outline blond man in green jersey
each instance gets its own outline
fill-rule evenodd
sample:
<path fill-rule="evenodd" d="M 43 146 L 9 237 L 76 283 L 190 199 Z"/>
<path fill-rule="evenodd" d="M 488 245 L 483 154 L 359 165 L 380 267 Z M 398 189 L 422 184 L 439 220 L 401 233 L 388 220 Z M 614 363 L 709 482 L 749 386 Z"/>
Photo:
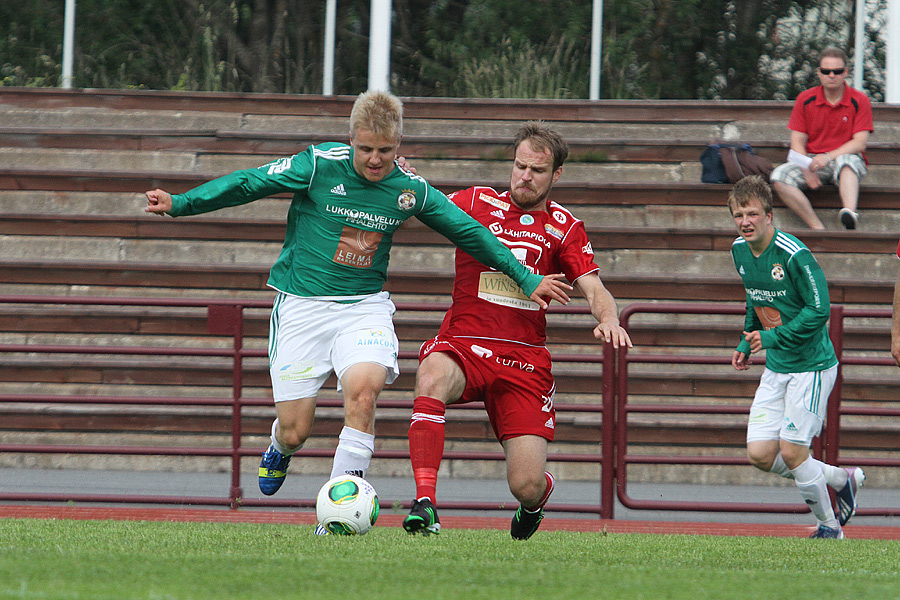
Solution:
<path fill-rule="evenodd" d="M 394 95 L 376 90 L 360 94 L 350 114 L 350 144 L 328 143 L 311 146 L 305 151 L 253 169 L 237 171 L 176 196 L 159 189 L 147 192 L 147 212 L 180 217 L 248 203 L 266 196 L 288 192 L 294 194 L 288 212 L 285 245 L 270 272 L 268 285 L 277 291 L 270 327 L 269 356 L 277 419 L 273 423 L 270 448 L 264 453 L 259 472 L 260 490 L 267 495 L 274 494 L 283 483 L 291 456 L 304 445 L 313 425 L 317 392 L 333 371 L 344 400 L 345 422 L 335 454 L 332 477 L 347 473 L 364 477 L 374 450 L 374 408 L 382 387 L 396 380 L 398 345 L 391 318 L 395 308 L 384 289 L 393 233 L 405 221 L 414 216 L 480 260 L 510 276 L 532 300 L 545 308 L 551 298 L 566 304 L 568 286 L 560 273 L 543 277 L 530 273 L 496 237 L 417 175 L 398 167 L 396 160 L 402 132 L 402 104 Z"/>
<path fill-rule="evenodd" d="M 747 436 L 748 461 L 755 467 L 794 480 L 801 495 L 817 519 L 818 526 L 811 538 L 843 538 L 842 526 L 855 514 L 858 488 L 866 477 L 860 468 L 840 468 L 818 461 L 810 455 L 809 448 L 813 438 L 822 430 L 828 398 L 836 380 L 838 363 L 826 326 L 830 310 L 829 294 L 823 272 L 808 248 L 797 238 L 773 227 L 772 191 L 763 178 L 752 176 L 740 180 L 733 189 L 727 202 L 740 237 L 732 244 L 732 258 L 745 287 L 747 311 L 741 340 L 733 354 L 732 364 L 736 370 L 750 369 L 750 354 L 766 349 L 765 366 L 750 412 Z M 836 490 L 839 512 L 837 518 L 832 512 L 828 485 Z"/>

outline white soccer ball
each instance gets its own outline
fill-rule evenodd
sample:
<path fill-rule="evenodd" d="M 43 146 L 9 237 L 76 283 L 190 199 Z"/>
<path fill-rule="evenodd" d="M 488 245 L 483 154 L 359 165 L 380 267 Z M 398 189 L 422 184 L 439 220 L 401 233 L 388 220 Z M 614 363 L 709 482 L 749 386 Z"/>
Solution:
<path fill-rule="evenodd" d="M 363 535 L 372 529 L 379 515 L 380 508 L 377 494 L 373 486 L 362 478 L 350 475 L 341 475 L 330 480 L 321 488 L 317 496 L 316 513 L 319 524 L 333 534 L 344 535 Z"/>

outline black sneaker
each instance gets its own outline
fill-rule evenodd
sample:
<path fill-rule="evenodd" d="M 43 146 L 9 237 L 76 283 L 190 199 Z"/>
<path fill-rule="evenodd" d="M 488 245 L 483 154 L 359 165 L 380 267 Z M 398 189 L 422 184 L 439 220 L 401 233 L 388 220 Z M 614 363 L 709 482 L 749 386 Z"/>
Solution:
<path fill-rule="evenodd" d="M 426 497 L 421 500 L 414 500 L 409 514 L 404 520 L 402 526 L 410 534 L 421 533 L 425 535 L 438 534 L 441 527 L 438 515 L 435 507 L 431 500 Z"/>
<path fill-rule="evenodd" d="M 511 522 L 510 533 L 514 539 L 527 540 L 537 531 L 544 516 L 543 508 L 538 509 L 535 513 L 525 509 L 520 504 Z"/>
<path fill-rule="evenodd" d="M 842 208 L 839 212 L 839 217 L 842 224 L 845 228 L 849 230 L 853 230 L 857 228 L 858 218 L 858 213 L 854 212 L 847 208 Z"/>

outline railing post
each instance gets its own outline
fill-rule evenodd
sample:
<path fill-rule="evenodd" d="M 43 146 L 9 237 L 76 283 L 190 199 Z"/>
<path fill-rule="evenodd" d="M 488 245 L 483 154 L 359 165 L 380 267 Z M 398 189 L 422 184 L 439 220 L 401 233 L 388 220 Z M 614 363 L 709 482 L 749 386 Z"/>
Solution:
<path fill-rule="evenodd" d="M 824 439 L 824 462 L 834 465 L 839 464 L 841 413 L 842 387 L 842 372 L 844 316 L 844 307 L 840 305 L 832 305 L 830 312 L 830 322 L 829 333 L 838 361 L 838 369 L 835 384 L 828 401 Z"/>
<path fill-rule="evenodd" d="M 234 510 L 240 506 L 243 494 L 240 484 L 241 457 L 240 452 L 242 433 L 242 355 L 243 333 L 243 305 L 209 305 L 208 310 L 208 330 L 211 335 L 232 335 L 234 345 L 232 375 L 232 417 L 231 474 L 230 505 Z"/>
<path fill-rule="evenodd" d="M 616 411 L 616 352 L 612 346 L 611 342 L 607 341 L 603 347 L 602 400 L 601 453 L 601 503 L 600 518 L 605 519 L 614 519 L 615 485 Z"/>

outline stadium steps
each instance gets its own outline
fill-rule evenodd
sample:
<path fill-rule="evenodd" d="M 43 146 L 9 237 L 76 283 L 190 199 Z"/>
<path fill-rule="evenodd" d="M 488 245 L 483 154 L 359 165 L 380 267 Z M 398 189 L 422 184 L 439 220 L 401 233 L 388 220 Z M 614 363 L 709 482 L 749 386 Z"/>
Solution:
<path fill-rule="evenodd" d="M 27 90 L 0 88 L 0 114 L 7 126 L 0 128 L 0 203 L 4 208 L 0 224 L 0 292 L 25 293 L 272 298 L 264 283 L 284 226 L 287 197 L 278 197 L 200 217 L 172 220 L 142 214 L 144 190 L 159 187 L 178 193 L 234 168 L 251 167 L 319 141 L 344 139 L 352 97 L 331 98 L 152 92 Z M 449 192 L 476 182 L 505 190 L 508 183 L 509 139 L 521 121 L 539 117 L 554 123 L 572 144 L 572 158 L 552 196 L 586 221 L 607 285 L 619 300 L 741 301 L 744 293 L 726 257 L 733 235 L 724 202 L 730 186 L 700 183 L 699 153 L 711 139 L 745 140 L 776 163 L 785 151 L 789 102 L 465 101 L 438 99 L 408 99 L 402 150 L 435 186 Z M 822 262 L 847 260 L 841 276 L 829 277 L 833 303 L 886 307 L 891 301 L 900 186 L 897 168 L 900 110 L 876 105 L 877 129 L 869 156 L 874 167 L 862 190 L 860 231 L 807 232 L 786 209 L 777 208 L 777 223 L 808 242 Z M 229 366 L 198 362 L 164 369 L 169 380 L 135 361 L 98 359 L 79 366 L 18 356 L 3 365 L 2 390 L 60 390 L 101 395 L 127 386 L 228 394 Z M 79 311 L 50 318 L 4 308 L 0 313 L 0 339 L 44 343 L 100 337 L 96 327 L 149 343 L 194 345 L 203 338 L 203 317 L 131 316 Z M 0 427 L 29 427 L 56 435 L 89 431 L 191 431 L 199 437 L 228 433 L 223 412 L 98 406 L 56 411 L 46 422 L 46 407 L 4 406 Z M 746 404 L 759 375 L 734 374 L 730 367 L 636 368 L 628 383 L 634 402 L 703 400 Z M 453 276 L 446 260 L 451 249 L 443 239 L 414 222 L 400 231 L 388 287 L 397 298 L 428 298 L 445 305 Z M 632 415 L 633 444 L 720 444 L 733 448 L 743 445 L 742 418 Z M 684 320 L 633 324 L 635 341 L 672 351 L 730 354 L 735 331 L 729 320 Z M 896 380 L 848 370 L 845 382 L 846 401 L 888 404 L 896 400 Z M 599 396 L 597 373 L 561 364 L 558 380 L 562 402 L 597 403 Z M 574 318 L 552 319 L 548 335 L 554 352 L 596 348 L 588 327 Z M 595 451 L 599 415 L 561 411 L 560 441 Z M 846 347 L 852 353 L 877 353 L 888 346 L 884 326 L 866 322 L 848 325 Z M 405 351 L 435 332 L 440 314 L 421 318 L 400 312 L 396 319 Z M 453 435 L 472 445 L 493 439 L 481 412 L 456 411 Z M 888 449 L 896 427 L 889 422 L 882 431 L 867 421 L 848 421 L 844 442 L 865 447 L 863 432 L 873 430 L 871 449 Z M 388 444 L 406 438 L 408 408 L 379 411 L 379 432 Z M 407 360 L 405 376 L 384 395 L 388 400 L 410 400 L 414 365 Z M 250 368 L 249 391 L 259 397 L 268 395 L 268 374 L 259 361 Z M 316 431 L 332 437 L 340 427 L 339 409 L 323 409 Z M 268 434 L 270 405 L 247 416 L 250 435 Z M 255 344 L 264 346 L 267 314 L 255 314 L 246 320 Z M 253 247 L 245 262 L 221 262 L 222 245 Z M 835 191 L 813 193 L 814 205 L 835 213 L 840 205 Z M 205 258 L 195 261 L 173 260 L 180 245 Z M 399 253 L 427 245 L 432 252 L 404 261 Z"/>
<path fill-rule="evenodd" d="M 37 149 L 148 152 L 185 152 L 195 155 L 238 155 L 249 164 L 262 161 L 254 156 L 270 157 L 291 155 L 311 145 L 336 140 L 330 131 L 314 131 L 307 133 L 294 133 L 275 131 L 212 129 L 208 130 L 95 128 L 0 127 L 0 148 L 27 150 Z M 614 125 L 608 134 L 598 129 L 580 132 L 583 137 L 567 137 L 571 162 L 626 162 L 669 163 L 696 162 L 707 143 L 700 139 L 669 139 L 658 126 L 656 138 L 622 137 L 621 125 Z M 498 136 L 450 135 L 435 132 L 431 134 L 404 134 L 401 153 L 408 158 L 440 158 L 494 160 L 511 158 L 510 135 L 506 132 Z M 867 157 L 871 165 L 896 165 L 900 160 L 900 143 L 873 141 L 867 147 Z M 783 160 L 787 152 L 788 142 L 770 139 L 753 140 L 754 152 L 776 163 Z M 680 129 L 669 134 L 682 134 Z"/>
<path fill-rule="evenodd" d="M 163 263 L 201 262 L 211 265 L 257 265 L 274 260 L 280 250 L 284 232 L 283 222 L 192 218 L 173 221 L 147 215 L 133 217 L 65 215 L 0 215 L 0 232 L 6 260 L 63 256 L 69 261 L 95 261 L 133 263 L 151 261 Z M 660 271 L 688 274 L 729 273 L 732 267 L 729 251 L 736 234 L 729 230 L 692 230 L 686 229 L 588 227 L 588 233 L 603 277 L 617 274 L 652 275 Z M 862 264 L 866 264 L 869 277 L 889 281 L 897 270 L 893 260 L 881 260 L 896 251 L 896 237 L 888 233 L 841 232 L 817 233 L 805 236 L 830 280 L 840 281 L 856 276 Z M 426 227 L 413 224 L 398 231 L 391 263 L 392 271 L 428 270 L 435 272 L 452 272 L 454 248 L 446 239 Z"/>

